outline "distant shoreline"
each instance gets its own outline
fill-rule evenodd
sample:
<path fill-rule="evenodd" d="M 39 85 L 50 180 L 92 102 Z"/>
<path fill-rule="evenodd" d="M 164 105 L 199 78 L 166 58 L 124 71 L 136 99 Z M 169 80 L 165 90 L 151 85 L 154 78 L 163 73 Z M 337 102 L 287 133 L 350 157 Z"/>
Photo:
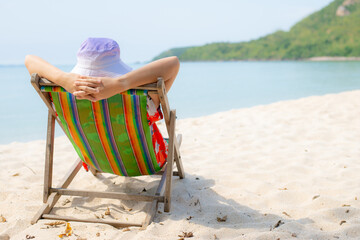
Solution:
<path fill-rule="evenodd" d="M 360 61 L 360 57 L 334 57 L 326 56 L 322 56 L 320 57 L 314 57 L 306 59 L 309 61 Z"/>
<path fill-rule="evenodd" d="M 315 57 L 300 59 L 243 59 L 235 60 L 237 59 L 229 60 L 199 60 L 201 61 L 194 60 L 196 61 L 188 60 L 179 60 L 182 62 L 284 62 L 288 61 L 301 62 L 311 61 L 312 62 L 324 62 L 329 61 L 327 62 L 336 61 L 360 61 L 360 57 L 348 57 L 338 56 L 334 57 L 328 56 L 318 56 L 320 57 Z"/>

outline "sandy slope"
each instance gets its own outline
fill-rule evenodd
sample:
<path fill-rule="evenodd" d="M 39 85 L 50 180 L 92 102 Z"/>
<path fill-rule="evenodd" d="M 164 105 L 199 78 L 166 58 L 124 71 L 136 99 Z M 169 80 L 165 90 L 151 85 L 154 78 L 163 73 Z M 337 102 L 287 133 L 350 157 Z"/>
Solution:
<path fill-rule="evenodd" d="M 74 233 L 69 239 L 177 239 L 182 232 L 193 232 L 194 239 L 360 239 L 360 90 L 343 93 L 281 102 L 264 106 L 229 111 L 199 118 L 178 120 L 177 131 L 183 133 L 182 156 L 186 173 L 186 180 L 174 179 L 173 201 L 171 214 L 163 213 L 162 206 L 153 223 L 144 232 L 132 227 L 127 231 L 100 224 L 71 223 Z M 48 228 L 43 224 L 52 221 L 42 220 L 30 226 L 30 220 L 42 203 L 44 141 L 34 141 L 27 143 L 13 143 L 0 146 L 0 214 L 8 220 L 0 225 L 0 239 L 6 239 L 6 233 L 13 239 L 26 239 L 26 235 L 41 239 L 59 239 L 58 234 L 64 232 L 65 227 Z M 141 211 L 143 205 L 125 201 L 103 200 L 88 198 L 60 198 L 56 213 L 77 216 L 101 216 L 109 206 L 112 217 L 140 221 L 144 215 Z M 92 189 L 105 190 L 120 190 L 140 192 L 145 188 L 150 192 L 154 190 L 156 177 L 145 177 L 130 179 L 108 175 L 96 178 L 82 170 L 71 187 L 77 188 L 86 186 Z M 55 158 L 57 182 L 76 158 L 75 153 L 65 136 L 56 139 Z M 226 222 L 217 221 L 226 216 Z M 129 213 L 123 218 L 120 213 Z"/>

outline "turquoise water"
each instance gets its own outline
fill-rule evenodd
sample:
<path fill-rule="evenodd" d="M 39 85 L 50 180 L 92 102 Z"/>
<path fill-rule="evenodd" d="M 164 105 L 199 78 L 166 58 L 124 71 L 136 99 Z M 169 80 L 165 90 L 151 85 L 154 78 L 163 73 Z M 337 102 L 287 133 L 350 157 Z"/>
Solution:
<path fill-rule="evenodd" d="M 329 93 L 336 93 L 349 90 L 360 89 L 360 62 L 201 62 L 199 63 L 182 63 L 179 75 L 169 94 L 171 107 L 177 109 L 178 118 L 196 117 L 227 110 L 247 107 L 315 95 L 321 95 Z M 45 106 L 31 85 L 29 76 L 24 66 L 0 66 L 0 79 L 3 91 L 0 97 L 0 145 L 16 141 L 28 141 L 45 138 L 47 110 Z M 71 70 L 70 66 L 57 66 L 66 71 Z M 131 65 L 136 69 L 142 65 Z M 59 131 L 56 135 L 63 135 Z"/>

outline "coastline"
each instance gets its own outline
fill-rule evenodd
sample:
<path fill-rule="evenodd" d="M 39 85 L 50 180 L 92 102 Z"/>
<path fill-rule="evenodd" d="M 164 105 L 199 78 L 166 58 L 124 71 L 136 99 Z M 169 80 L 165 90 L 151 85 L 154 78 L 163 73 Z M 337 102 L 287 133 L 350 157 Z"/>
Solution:
<path fill-rule="evenodd" d="M 300 239 L 360 238 L 360 197 L 359 192 L 360 170 L 358 141 L 360 137 L 360 102 L 353 99 L 360 99 L 360 90 L 309 97 L 217 113 L 202 117 L 178 120 L 176 130 L 184 135 L 181 150 L 186 176 L 184 180 L 174 179 L 171 213 L 164 213 L 161 205 L 153 223 L 144 232 L 137 228 L 117 229 L 107 225 L 70 222 L 74 233 L 69 239 L 85 238 L 96 239 L 99 234 L 101 239 L 175 239 L 184 232 L 192 232 L 195 239 L 286 239 L 296 237 Z M 42 204 L 43 165 L 45 140 L 24 143 L 13 143 L 0 146 L 0 213 L 7 221 L 0 223 L 0 237 L 9 236 L 13 239 L 24 239 L 28 235 L 40 239 L 59 239 L 58 235 L 64 232 L 65 226 L 48 227 L 44 224 L 55 221 L 43 220 L 34 225 L 30 225 L 30 220 Z M 118 218 L 122 212 L 128 215 L 129 220 L 141 221 L 143 205 L 125 201 L 117 201 L 86 198 L 67 197 L 60 200 L 56 208 L 56 214 L 94 217 L 94 213 L 100 216 L 109 207 L 112 215 L 104 217 Z M 84 185 L 95 190 L 104 190 L 110 188 L 115 190 L 144 189 L 154 192 L 153 184 L 146 184 L 147 180 L 154 181 L 157 177 L 140 177 L 135 180 L 107 175 L 97 178 L 82 170 L 71 187 L 79 188 Z M 64 135 L 56 138 L 54 175 L 56 184 L 76 158 L 76 153 Z M 162 131 L 166 128 L 161 123 L 159 127 Z"/>
<path fill-rule="evenodd" d="M 320 61 L 318 62 L 325 61 L 360 61 L 360 57 L 343 57 L 339 56 L 335 57 L 327 56 L 320 56 L 318 57 L 313 57 L 306 60 L 311 61 Z"/>
<path fill-rule="evenodd" d="M 340 62 L 353 61 L 355 62 L 360 61 L 360 57 L 350 57 L 338 56 L 334 57 L 330 56 L 318 56 L 316 57 L 307 58 L 299 59 L 241 59 L 221 60 L 181 60 L 180 58 L 180 62 L 185 62 L 183 63 L 192 62 L 304 62 L 308 61 L 315 62 L 334 62 L 338 61 Z"/>
<path fill-rule="evenodd" d="M 335 57 L 329 56 L 318 56 L 316 57 L 307 58 L 301 59 L 263 59 L 257 60 L 251 59 L 247 61 L 251 61 L 291 61 L 297 61 L 301 62 L 303 61 L 322 62 L 332 62 L 341 61 L 339 62 L 345 61 L 343 62 L 350 61 L 360 61 L 360 57 L 354 57 L 336 56 Z"/>

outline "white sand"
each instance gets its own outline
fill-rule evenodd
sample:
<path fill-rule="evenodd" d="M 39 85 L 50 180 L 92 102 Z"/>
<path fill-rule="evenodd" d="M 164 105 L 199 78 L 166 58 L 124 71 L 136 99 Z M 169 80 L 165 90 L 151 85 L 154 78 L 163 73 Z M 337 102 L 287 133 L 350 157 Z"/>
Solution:
<path fill-rule="evenodd" d="M 360 239 L 360 90 L 343 93 L 276 103 L 264 106 L 229 111 L 199 118 L 179 120 L 176 131 L 183 134 L 183 143 L 181 149 L 186 175 L 184 180 L 174 179 L 173 190 L 173 201 L 171 213 L 163 213 L 162 206 L 153 223 L 144 232 L 135 227 L 126 232 L 107 225 L 70 222 L 74 233 L 69 239 L 177 239 L 182 232 L 193 232 L 194 239 Z M 27 143 L 13 143 L 0 146 L 0 214 L 8 220 L 0 225 L 0 234 L 4 240 L 7 233 L 12 239 L 26 239 L 26 235 L 35 237 L 34 239 L 60 239 L 57 235 L 64 232 L 65 227 L 48 228 L 43 224 L 51 221 L 42 219 L 35 225 L 30 225 L 30 220 L 42 204 L 43 164 L 45 141 L 35 141 Z M 56 213 L 69 215 L 94 217 L 94 213 L 101 216 L 109 205 L 113 217 L 121 218 L 120 213 L 130 213 L 122 219 L 134 219 L 140 221 L 144 214 L 140 211 L 144 205 L 108 200 L 68 197 L 70 202 L 66 203 L 66 198 L 60 199 Z M 144 188 L 154 192 L 154 182 L 147 184 L 147 180 L 153 181 L 158 177 L 145 177 L 133 179 L 111 176 L 96 178 L 82 170 L 71 186 L 75 188 L 86 187 L 102 190 L 122 190 L 139 192 Z M 63 176 L 76 157 L 74 150 L 65 137 L 60 137 L 56 139 L 55 158 L 55 183 Z M 226 222 L 218 222 L 217 218 L 227 217 Z"/>

